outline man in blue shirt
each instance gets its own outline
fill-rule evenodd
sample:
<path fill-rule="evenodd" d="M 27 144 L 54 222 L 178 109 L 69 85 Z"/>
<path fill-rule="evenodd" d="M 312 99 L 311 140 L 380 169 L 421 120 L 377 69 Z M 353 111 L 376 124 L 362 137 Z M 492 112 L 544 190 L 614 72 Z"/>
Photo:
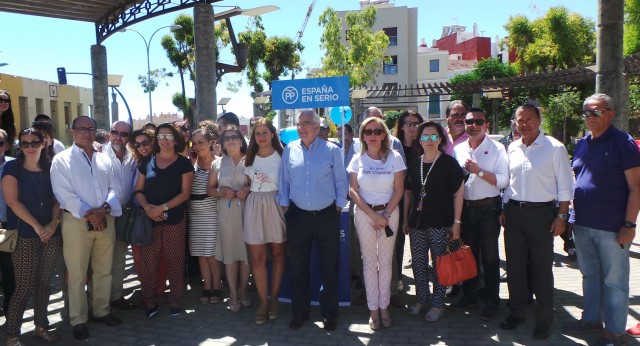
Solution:
<path fill-rule="evenodd" d="M 0 252 L 0 270 L 2 274 L 2 287 L 4 299 L 3 302 L 3 311 L 6 315 L 8 309 L 10 300 L 15 290 L 15 280 L 12 261 L 11 257 L 11 253 L 5 252 Z M 10 148 L 10 143 L 8 141 L 8 136 L 6 131 L 0 128 L 0 176 L 6 163 L 14 159 L 13 157 L 5 156 L 5 152 Z M 6 228 L 7 215 L 6 212 L 6 202 L 0 188 L 0 227 L 7 229 Z"/>
<path fill-rule="evenodd" d="M 584 308 L 581 319 L 565 328 L 565 332 L 576 332 L 602 329 L 604 324 L 602 344 L 626 345 L 625 333 L 629 300 L 629 275 L 630 271 L 629 256 L 630 244 L 635 237 L 636 221 L 640 207 L 640 153 L 633 139 L 627 134 L 610 125 L 615 115 L 613 100 L 606 94 L 594 94 L 585 100 L 583 106 L 583 115 L 586 126 L 591 132 L 577 142 L 573 158 L 573 169 L 576 178 L 574 197 L 574 208 L 569 221 L 573 225 L 573 230 L 576 249 L 579 254 L 578 261 L 583 280 Z"/>
<path fill-rule="evenodd" d="M 319 299 L 324 322 L 324 329 L 328 331 L 335 330 L 338 310 L 338 263 L 340 235 L 339 224 L 340 212 L 347 203 L 347 183 L 341 150 L 335 145 L 319 138 L 320 118 L 313 110 L 304 110 L 299 113 L 297 127 L 300 140 L 291 142 L 286 146 L 282 155 L 278 200 L 285 213 L 285 217 L 292 275 L 292 306 L 293 318 L 289 326 L 293 331 L 299 329 L 309 317 L 310 303 L 310 254 L 313 241 L 316 242 L 320 258 L 320 268 L 323 288 Z"/>

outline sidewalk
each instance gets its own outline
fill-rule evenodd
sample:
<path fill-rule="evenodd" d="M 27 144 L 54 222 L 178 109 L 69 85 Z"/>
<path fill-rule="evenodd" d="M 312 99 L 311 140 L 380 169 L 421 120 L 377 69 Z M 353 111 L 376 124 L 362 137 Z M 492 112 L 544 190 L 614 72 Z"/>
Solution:
<path fill-rule="evenodd" d="M 365 305 L 340 308 L 337 331 L 328 333 L 323 330 L 319 309 L 313 306 L 309 321 L 298 331 L 289 331 L 288 324 L 291 317 L 288 304 L 281 302 L 279 319 L 260 326 L 253 324 L 253 317 L 257 296 L 253 291 L 254 306 L 235 315 L 225 309 L 226 304 L 202 305 L 199 301 L 201 287 L 190 288 L 182 302 L 187 314 L 175 317 L 169 315 L 169 305 L 162 306 L 158 315 L 152 320 L 146 320 L 144 308 L 125 312 L 114 307 L 111 312 L 124 320 L 123 326 L 109 327 L 102 324 L 88 323 L 91 338 L 85 342 L 79 342 L 73 339 L 70 326 L 59 319 L 62 306 L 60 293 L 53 294 L 49 308 L 51 324 L 56 327 L 61 337 L 55 344 L 62 345 L 284 345 L 522 345 L 587 345 L 597 339 L 598 333 L 584 334 L 581 339 L 562 334 L 562 324 L 580 317 L 582 300 L 581 276 L 576 262 L 569 261 L 562 249 L 562 240 L 556 237 L 554 263 L 555 287 L 555 321 L 551 337 L 544 341 L 533 339 L 532 333 L 535 322 L 532 308 L 525 324 L 512 331 L 502 331 L 498 326 L 508 313 L 506 302 L 508 291 L 506 283 L 501 283 L 501 304 L 498 318 L 486 323 L 479 320 L 482 307 L 468 313 L 447 311 L 440 321 L 433 323 L 425 322 L 423 316 L 409 316 L 407 309 L 390 308 L 393 324 L 391 328 L 372 331 L 368 325 L 368 311 Z M 634 326 L 640 319 L 640 243 L 635 242 L 631 248 L 630 308 L 628 326 Z M 22 332 L 26 334 L 20 340 L 27 345 L 50 345 L 33 337 L 32 310 L 26 311 Z M 405 304 L 411 304 L 416 300 L 411 270 L 403 270 L 405 281 L 405 292 L 401 295 Z M 127 268 L 129 275 L 126 279 L 127 293 L 139 288 L 139 283 L 132 273 L 130 257 Z M 0 333 L 0 343 L 6 343 L 6 335 L 3 327 Z M 636 339 L 628 338 L 629 344 L 640 344 Z M 405 256 L 405 262 L 409 257 L 409 250 L 407 241 Z M 501 239 L 501 259 L 505 258 Z M 0 316 L 0 323 L 5 324 L 5 318 Z"/>

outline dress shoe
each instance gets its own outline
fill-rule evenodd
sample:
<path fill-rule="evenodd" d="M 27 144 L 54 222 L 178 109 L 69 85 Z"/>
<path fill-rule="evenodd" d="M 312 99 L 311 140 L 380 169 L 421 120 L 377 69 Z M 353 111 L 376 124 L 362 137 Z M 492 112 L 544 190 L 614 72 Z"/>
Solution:
<path fill-rule="evenodd" d="M 479 305 L 478 305 L 477 301 L 473 302 L 468 300 L 468 299 L 463 296 L 458 302 L 449 305 L 449 310 L 456 311 L 461 311 L 469 309 L 473 309 L 478 308 Z"/>
<path fill-rule="evenodd" d="M 114 301 L 110 302 L 110 306 L 120 308 L 118 309 L 126 310 L 130 310 L 135 309 L 135 305 L 130 301 L 126 299 L 122 297 Z"/>
<path fill-rule="evenodd" d="M 33 332 L 34 336 L 42 339 L 49 342 L 54 341 L 59 339 L 59 336 L 54 332 L 48 330 L 44 327 L 36 326 Z"/>
<path fill-rule="evenodd" d="M 604 332 L 606 333 L 596 341 L 598 342 L 594 345 L 611 346 L 627 346 L 628 344 L 626 337 L 626 334 L 613 334 L 608 332 Z"/>
<path fill-rule="evenodd" d="M 106 315 L 101 317 L 94 317 L 94 322 L 107 324 L 109 326 L 114 326 L 122 324 L 122 320 L 121 320 L 110 313 Z"/>
<path fill-rule="evenodd" d="M 334 331 L 336 328 L 336 319 L 332 317 L 325 317 L 324 320 L 324 330 L 327 331 Z"/>
<path fill-rule="evenodd" d="M 534 338 L 539 339 L 547 339 L 550 335 L 550 325 L 547 323 L 543 321 L 538 321 L 534 329 L 533 334 Z"/>
<path fill-rule="evenodd" d="M 89 332 L 87 327 L 85 323 L 82 323 L 75 325 L 72 330 L 73 336 L 76 340 L 85 340 L 89 338 Z"/>
<path fill-rule="evenodd" d="M 509 315 L 505 320 L 501 322 L 500 327 L 503 330 L 512 330 L 516 328 L 518 324 L 522 324 L 526 321 L 522 318 L 519 318 L 512 315 Z"/>
<path fill-rule="evenodd" d="M 483 311 L 480 316 L 480 320 L 485 321 L 490 321 L 494 319 L 497 315 L 498 311 L 498 306 L 492 305 L 487 305 L 483 310 Z"/>
<path fill-rule="evenodd" d="M 391 295 L 390 298 L 390 304 L 395 307 L 398 308 L 404 308 L 405 306 L 401 299 L 400 299 L 399 295 L 395 294 L 397 295 Z"/>
<path fill-rule="evenodd" d="M 294 317 L 289 324 L 289 328 L 292 330 L 297 330 L 301 328 L 306 320 L 308 319 L 306 318 L 298 317 Z"/>

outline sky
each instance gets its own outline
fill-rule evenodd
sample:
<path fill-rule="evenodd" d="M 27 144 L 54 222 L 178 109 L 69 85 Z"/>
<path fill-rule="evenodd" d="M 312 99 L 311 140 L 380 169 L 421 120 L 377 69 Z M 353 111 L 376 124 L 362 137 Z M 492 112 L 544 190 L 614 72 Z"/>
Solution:
<path fill-rule="evenodd" d="M 3 34 L 0 46 L 0 62 L 9 64 L 0 68 L 1 73 L 48 81 L 57 82 L 56 67 L 65 67 L 68 72 L 91 72 L 90 46 L 96 43 L 95 28 L 93 23 L 39 17 L 0 12 L 0 30 Z M 503 26 L 508 22 L 510 16 L 524 15 L 532 19 L 542 16 L 551 7 L 560 5 L 596 21 L 598 0 L 538 0 L 534 1 L 518 0 L 458 0 L 454 7 L 449 1 L 409 0 L 390 0 L 397 7 L 418 7 L 418 45 L 421 37 L 429 44 L 440 36 L 443 26 L 457 24 L 466 26 L 469 32 L 475 22 L 480 32 L 494 40 L 497 34 L 502 39 L 506 33 Z M 108 73 L 124 75 L 120 89 L 124 95 L 135 118 L 147 117 L 149 112 L 148 96 L 143 90 L 138 80 L 138 75 L 147 75 L 146 47 L 141 37 L 134 32 L 114 33 L 103 43 L 107 51 Z M 262 15 L 267 36 L 295 36 L 302 25 L 311 0 L 266 1 L 250 0 L 224 0 L 214 4 L 214 12 L 223 12 L 229 6 L 238 6 L 245 9 L 268 5 L 279 6 L 280 10 Z M 322 29 L 318 24 L 318 17 L 329 6 L 339 11 L 360 9 L 359 0 L 317 0 L 301 41 L 305 48 L 301 56 L 305 66 L 310 68 L 319 67 L 324 53 L 320 48 Z M 217 98 L 230 97 L 232 101 L 224 108 L 246 118 L 250 117 L 252 100 L 249 87 L 245 85 L 236 94 L 227 90 L 226 83 L 244 79 L 244 73 L 231 73 L 224 76 L 217 88 Z M 155 114 L 177 112 L 171 101 L 172 95 L 181 90 L 179 77 L 175 76 L 164 81 L 152 94 L 153 110 Z M 130 27 L 142 33 L 147 40 L 157 28 L 173 24 L 173 20 L 181 13 L 193 14 L 193 8 L 179 12 L 174 12 L 147 20 Z M 150 64 L 152 70 L 165 67 L 169 70 L 174 70 L 160 44 L 162 36 L 170 33 L 168 28 L 157 31 L 150 44 Z M 84 75 L 67 75 L 68 84 L 91 88 L 91 77 Z M 232 18 L 232 24 L 236 33 L 245 30 L 249 17 L 237 16 Z M 229 47 L 221 56 L 221 62 L 235 64 Z M 120 119 L 127 120 L 128 116 L 123 103 L 119 99 Z M 193 83 L 187 83 L 187 97 L 194 97 Z M 222 111 L 222 107 L 218 105 L 218 112 Z M 298 76 L 304 78 L 304 72 Z"/>

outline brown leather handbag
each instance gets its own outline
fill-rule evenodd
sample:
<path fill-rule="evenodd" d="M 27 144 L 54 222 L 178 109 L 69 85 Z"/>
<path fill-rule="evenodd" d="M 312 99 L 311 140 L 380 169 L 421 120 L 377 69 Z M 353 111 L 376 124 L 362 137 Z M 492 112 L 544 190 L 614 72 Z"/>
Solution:
<path fill-rule="evenodd" d="M 457 250 L 451 251 L 450 246 L 447 246 L 447 253 L 437 257 L 436 266 L 439 284 L 445 286 L 452 286 L 477 276 L 477 269 L 476 262 L 470 247 L 466 245 L 460 239 L 459 244 L 460 244 Z"/>

